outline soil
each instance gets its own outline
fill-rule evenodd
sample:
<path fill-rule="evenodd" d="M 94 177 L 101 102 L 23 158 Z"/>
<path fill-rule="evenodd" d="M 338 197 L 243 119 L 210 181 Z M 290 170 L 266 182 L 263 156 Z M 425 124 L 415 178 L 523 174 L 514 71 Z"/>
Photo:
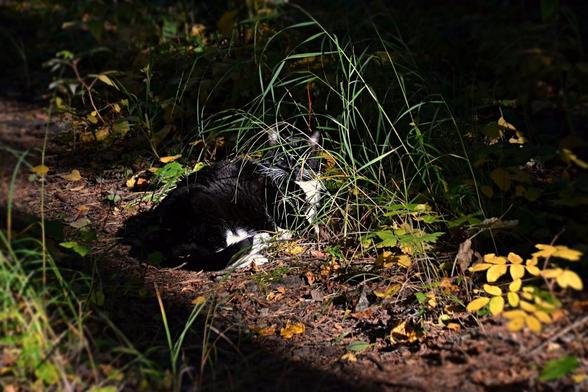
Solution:
<path fill-rule="evenodd" d="M 136 347 L 151 351 L 153 358 L 165 360 L 167 355 L 161 314 L 157 299 L 159 293 L 173 329 L 180 332 L 196 302 L 202 297 L 209 303 L 190 330 L 204 329 L 209 338 L 195 337 L 186 342 L 186 362 L 191 366 L 185 370 L 184 384 L 187 389 L 221 390 L 454 391 L 563 391 L 588 390 L 587 382 L 575 383 L 569 377 L 549 382 L 538 382 L 538 376 L 545 361 L 568 355 L 575 355 L 586 369 L 588 344 L 586 338 L 588 301 L 576 298 L 558 320 L 539 334 L 509 332 L 502 321 L 486 317 L 477 320 L 450 303 L 419 303 L 415 298 L 416 286 L 409 282 L 424 277 L 399 267 L 373 272 L 373 260 L 358 260 L 343 266 L 323 248 L 302 243 L 305 252 L 294 256 L 285 251 L 272 263 L 232 272 L 199 272 L 157 267 L 129 256 L 129 248 L 117 242 L 116 233 L 127 217 L 149 207 L 149 202 L 138 202 L 146 193 L 130 191 L 126 186 L 130 168 L 135 172 L 138 166 L 122 146 L 94 147 L 73 146 L 68 141 L 68 122 L 49 118 L 43 106 L 0 99 L 0 145 L 16 151 L 28 151 L 25 159 L 32 167 L 39 164 L 46 129 L 48 133 L 45 163 L 50 169 L 45 182 L 44 211 L 46 219 L 64 223 L 65 238 L 76 238 L 79 230 L 70 225 L 87 217 L 98 238 L 92 243 L 92 253 L 84 259 L 66 258 L 69 267 L 82 269 L 91 264 L 96 266 L 104 297 L 99 304 L 120 329 Z M 25 164 L 17 174 L 12 194 L 14 216 L 16 221 L 40 216 L 40 180 L 31 177 L 30 167 Z M 17 158 L 4 148 L 0 153 L 0 205 L 6 205 L 11 177 Z M 374 290 L 384 290 L 396 282 L 398 292 L 385 299 L 374 296 Z M 397 334 L 393 345 L 389 332 L 404 320 L 407 324 L 407 335 Z M 304 326 L 303 331 L 290 337 L 280 331 L 288 325 Z M 74 168 L 80 171 L 82 179 L 74 182 L 65 178 Z M 443 312 L 450 313 L 451 323 L 441 324 L 437 318 Z M 461 290 L 449 280 L 448 290 Z"/>

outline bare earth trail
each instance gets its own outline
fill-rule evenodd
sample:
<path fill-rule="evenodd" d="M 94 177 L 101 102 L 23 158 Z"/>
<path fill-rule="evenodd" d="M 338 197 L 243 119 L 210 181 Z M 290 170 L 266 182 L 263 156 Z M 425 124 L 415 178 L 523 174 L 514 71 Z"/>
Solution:
<path fill-rule="evenodd" d="M 68 125 L 53 122 L 48 128 L 46 163 L 50 170 L 46 178 L 45 213 L 47 219 L 64 222 L 66 237 L 77 232 L 70 224 L 86 217 L 98 235 L 92 246 L 92 254 L 71 264 L 81 268 L 96 262 L 104 295 L 101 305 L 134 345 L 143 349 L 155 348 L 163 361 L 167 356 L 161 316 L 155 292 L 159 290 L 172 324 L 181 329 L 198 296 L 214 304 L 213 320 L 208 322 L 211 342 L 216 346 L 212 367 L 207 366 L 198 349 L 188 350 L 188 361 L 194 369 L 205 369 L 197 379 L 184 378 L 188 390 L 199 385 L 205 390 L 306 391 L 314 390 L 435 391 L 583 391 L 587 384 L 574 384 L 568 379 L 547 383 L 536 382 L 542 363 L 569 353 L 586 362 L 586 323 L 554 337 L 557 332 L 583 318 L 588 306 L 585 300 L 569 310 L 568 315 L 538 335 L 526 333 L 513 334 L 498 322 L 485 319 L 481 327 L 466 313 L 455 314 L 457 328 L 450 330 L 436 324 L 436 320 L 424 322 L 426 333 L 412 344 L 391 344 L 388 337 L 391 329 L 402 320 L 416 320 L 419 305 L 409 287 L 403 286 L 395 296 L 383 300 L 372 297 L 373 289 L 383 289 L 379 281 L 361 282 L 354 278 L 362 263 L 347 271 L 329 268 L 330 256 L 312 248 L 298 256 L 286 256 L 268 265 L 230 274 L 161 269 L 129 257 L 127 247 L 116 242 L 116 232 L 126 218 L 137 211 L 137 207 L 128 207 L 142 195 L 126 189 L 128 163 L 123 162 L 116 147 L 100 149 L 74 149 L 63 140 Z M 47 116 L 43 107 L 0 99 L 0 144 L 16 151 L 29 151 L 26 160 L 32 167 L 39 164 Z M 29 179 L 30 166 L 23 165 L 17 176 L 12 198 L 16 219 L 40 215 L 40 183 Z M 11 153 L 0 150 L 0 206 L 6 206 L 9 185 L 16 159 Z M 282 337 L 279 331 L 288 324 L 304 324 L 304 332 L 289 338 Z M 343 357 L 349 344 L 355 342 L 371 343 L 355 355 Z M 80 171 L 82 179 L 74 182 L 64 178 L 73 168 Z M 390 278 L 403 282 L 402 271 L 388 271 Z M 107 200 L 110 194 L 121 198 L 112 203 Z M 202 328 L 204 320 L 195 322 L 193 329 Z M 197 347 L 202 341 L 188 343 Z"/>

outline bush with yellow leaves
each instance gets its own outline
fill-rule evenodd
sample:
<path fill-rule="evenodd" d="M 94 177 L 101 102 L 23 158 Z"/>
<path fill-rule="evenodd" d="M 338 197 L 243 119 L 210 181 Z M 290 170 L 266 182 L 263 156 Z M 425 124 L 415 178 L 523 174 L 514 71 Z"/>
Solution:
<path fill-rule="evenodd" d="M 502 315 L 509 320 L 507 326 L 510 331 L 518 331 L 527 326 L 532 332 L 540 332 L 543 324 L 549 324 L 552 320 L 553 312 L 558 308 L 558 303 L 553 296 L 547 296 L 535 286 L 523 285 L 523 279 L 527 273 L 532 277 L 542 277 L 553 295 L 553 288 L 555 284 L 564 289 L 568 287 L 577 290 L 582 290 L 583 286 L 581 278 L 574 272 L 568 269 L 558 268 L 549 268 L 551 258 L 558 258 L 574 262 L 580 260 L 582 252 L 563 246 L 536 244 L 538 251 L 533 253 L 524 263 L 520 256 L 511 252 L 505 257 L 496 255 L 492 253 L 484 256 L 483 261 L 469 268 L 469 272 L 479 272 L 486 271 L 486 279 L 488 283 L 483 285 L 483 291 L 490 296 L 480 296 L 472 300 L 467 306 L 467 311 L 476 312 L 487 306 L 490 313 L 494 316 Z M 507 287 L 490 284 L 496 282 L 503 276 L 507 276 L 507 271 L 511 281 Z M 505 311 L 506 301 L 512 310 Z"/>

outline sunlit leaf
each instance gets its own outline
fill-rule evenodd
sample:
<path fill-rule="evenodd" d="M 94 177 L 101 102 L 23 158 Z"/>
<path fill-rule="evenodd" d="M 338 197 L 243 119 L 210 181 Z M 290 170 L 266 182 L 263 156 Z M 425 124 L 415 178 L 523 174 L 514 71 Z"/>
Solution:
<path fill-rule="evenodd" d="M 409 256 L 407 255 L 401 255 L 396 258 L 398 264 L 403 267 L 405 268 L 409 268 L 412 266 L 412 262 Z"/>
<path fill-rule="evenodd" d="M 168 163 L 173 162 L 180 158 L 181 158 L 182 155 L 180 154 L 176 154 L 178 155 L 160 157 L 159 160 L 163 163 Z"/>
<path fill-rule="evenodd" d="M 483 287 L 486 292 L 491 295 L 496 296 L 502 295 L 502 290 L 497 286 L 486 284 L 485 283 Z"/>
<path fill-rule="evenodd" d="M 497 265 L 502 265 L 506 264 L 506 260 L 505 258 L 501 256 L 497 256 L 493 253 L 491 253 L 484 255 L 484 258 L 483 258 L 486 263 L 489 263 Z"/>
<path fill-rule="evenodd" d="M 288 322 L 285 327 L 280 329 L 280 334 L 283 338 L 288 339 L 292 338 L 294 335 L 298 334 L 302 334 L 305 332 L 305 328 L 304 324 L 300 323 L 292 323 Z"/>
<path fill-rule="evenodd" d="M 347 351 L 359 353 L 364 351 L 371 347 L 369 342 L 355 341 L 350 343 L 345 347 Z"/>
<path fill-rule="evenodd" d="M 106 75 L 104 74 L 99 74 L 101 75 L 97 75 L 97 79 L 110 86 L 118 89 L 118 88 L 114 82 Z"/>
<path fill-rule="evenodd" d="M 79 170 L 75 169 L 74 169 L 68 174 L 61 175 L 62 178 L 73 182 L 81 180 L 82 178 L 80 173 Z"/>
<path fill-rule="evenodd" d="M 73 251 L 79 255 L 83 257 L 87 255 L 90 251 L 90 249 L 84 246 L 79 244 L 75 241 L 71 241 L 67 242 L 63 242 L 59 244 L 61 247 L 72 250 Z"/>
<path fill-rule="evenodd" d="M 534 276 L 536 276 L 540 275 L 541 272 L 539 268 L 535 266 L 527 266 L 525 267 L 528 273 Z"/>
<path fill-rule="evenodd" d="M 466 307 L 467 311 L 471 312 L 475 312 L 479 310 L 489 303 L 490 299 L 486 297 L 480 297 L 471 301 Z"/>
<path fill-rule="evenodd" d="M 568 374 L 580 366 L 580 363 L 576 357 L 572 356 L 565 356 L 558 359 L 547 361 L 540 374 L 539 381 L 550 381 L 558 379 Z"/>
<path fill-rule="evenodd" d="M 543 323 L 548 324 L 552 321 L 550 317 L 546 312 L 538 310 L 532 314 L 539 320 Z"/>
<path fill-rule="evenodd" d="M 524 266 L 520 264 L 514 264 L 510 266 L 509 271 L 510 269 L 510 274 L 513 280 L 519 279 L 523 277 L 525 273 L 525 266 Z"/>
<path fill-rule="evenodd" d="M 542 328 L 542 326 L 540 322 L 536 317 L 528 315 L 525 320 L 526 322 L 527 327 L 533 332 L 537 333 L 541 332 Z"/>
<path fill-rule="evenodd" d="M 520 310 L 509 310 L 511 311 L 507 311 L 503 312 L 502 316 L 508 319 L 513 319 L 522 318 L 524 319 L 527 315 L 528 314 L 524 311 Z"/>
<path fill-rule="evenodd" d="M 537 310 L 536 306 L 528 302 L 524 301 L 520 301 L 520 308 L 528 312 L 534 312 Z"/>
<path fill-rule="evenodd" d="M 510 252 L 507 257 L 507 258 L 511 263 L 516 264 L 522 264 L 523 260 L 520 256 L 512 252 Z"/>
<path fill-rule="evenodd" d="M 507 297 L 509 304 L 513 307 L 515 307 L 519 305 L 520 300 L 519 295 L 515 292 L 509 292 L 507 293 Z"/>
<path fill-rule="evenodd" d="M 44 177 L 49 171 L 49 167 L 48 167 L 45 165 L 40 165 L 33 167 L 31 170 L 32 172 L 41 177 Z"/>
<path fill-rule="evenodd" d="M 571 287 L 576 290 L 583 290 L 583 284 L 581 278 L 573 271 L 568 270 L 564 270 L 561 275 L 557 276 L 556 280 L 559 286 L 563 288 Z"/>
<path fill-rule="evenodd" d="M 468 271 L 473 272 L 477 272 L 486 270 L 492 266 L 492 264 L 486 263 L 478 263 L 468 268 Z"/>
<path fill-rule="evenodd" d="M 375 295 L 380 298 L 387 298 L 392 296 L 398 292 L 400 290 L 401 286 L 400 284 L 393 284 L 390 286 L 382 291 L 375 290 L 373 291 L 374 295 Z"/>
<path fill-rule="evenodd" d="M 509 285 L 509 291 L 514 292 L 515 292 L 519 291 L 522 285 L 522 280 L 520 279 L 515 279 L 517 280 L 513 280 Z"/>
<path fill-rule="evenodd" d="M 487 272 L 487 281 L 490 282 L 494 282 L 496 281 L 503 275 L 507 272 L 507 266 L 505 265 L 494 265 L 488 269 Z"/>
<path fill-rule="evenodd" d="M 553 278 L 557 278 L 563 274 L 564 270 L 560 268 L 555 268 L 557 269 L 546 269 L 541 272 L 542 276 L 548 279 Z"/>
<path fill-rule="evenodd" d="M 519 318 L 514 318 L 510 321 L 507 324 L 507 329 L 513 332 L 517 332 L 521 330 L 524 326 L 525 324 L 525 320 L 524 316 Z"/>
<path fill-rule="evenodd" d="M 503 297 L 499 296 L 496 296 L 492 297 L 489 303 L 489 309 L 491 313 L 491 314 L 495 316 L 501 314 L 504 309 L 505 302 Z"/>

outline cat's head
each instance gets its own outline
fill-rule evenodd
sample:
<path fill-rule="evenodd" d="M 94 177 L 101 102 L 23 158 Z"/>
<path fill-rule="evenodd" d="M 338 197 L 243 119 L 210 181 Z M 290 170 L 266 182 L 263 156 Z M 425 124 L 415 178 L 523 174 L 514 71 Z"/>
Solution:
<path fill-rule="evenodd" d="M 275 172 L 275 174 L 281 177 L 286 176 L 292 181 L 306 181 L 315 180 L 318 176 L 320 172 L 320 162 L 321 138 L 320 134 L 317 130 L 310 135 L 302 133 L 296 133 L 284 137 L 276 131 L 271 131 L 269 137 L 270 149 L 263 160 L 263 164 Z"/>

